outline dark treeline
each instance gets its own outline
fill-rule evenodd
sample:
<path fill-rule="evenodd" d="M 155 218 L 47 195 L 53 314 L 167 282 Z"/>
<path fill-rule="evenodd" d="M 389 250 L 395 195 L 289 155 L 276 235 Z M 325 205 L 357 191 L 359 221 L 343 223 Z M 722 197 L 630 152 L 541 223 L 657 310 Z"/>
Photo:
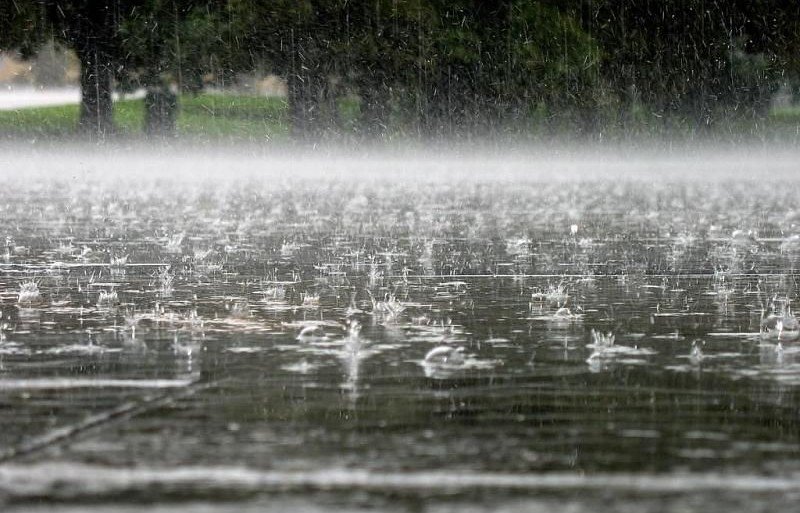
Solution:
<path fill-rule="evenodd" d="M 111 89 L 147 88 L 148 131 L 171 130 L 176 103 L 170 91 L 197 92 L 209 83 L 229 85 L 239 73 L 275 73 L 286 80 L 292 132 L 298 137 L 317 138 L 343 130 L 342 105 L 348 102 L 357 105 L 353 130 L 369 138 L 395 133 L 417 136 L 451 136 L 466 133 L 525 133 L 538 130 L 569 130 L 590 135 L 609 127 L 634 130 L 640 126 L 691 127 L 694 131 L 740 117 L 763 117 L 777 88 L 797 85 L 800 68 L 800 2 L 791 0 L 344 0 L 13 0 L 0 7 L 0 47 L 31 55 L 42 42 L 54 37 L 75 51 L 81 61 L 82 104 L 80 126 L 92 133 L 112 132 Z"/>

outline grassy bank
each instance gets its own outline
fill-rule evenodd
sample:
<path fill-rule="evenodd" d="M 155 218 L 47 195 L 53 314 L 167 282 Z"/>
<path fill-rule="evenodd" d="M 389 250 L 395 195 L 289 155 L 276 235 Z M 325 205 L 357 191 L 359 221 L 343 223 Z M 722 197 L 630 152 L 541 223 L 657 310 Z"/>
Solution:
<path fill-rule="evenodd" d="M 195 96 L 183 96 L 180 100 L 180 108 L 177 122 L 178 136 L 192 138 L 261 140 L 284 139 L 288 136 L 287 110 L 285 101 L 279 98 L 253 97 L 233 95 L 202 94 Z M 75 135 L 79 111 L 79 105 L 66 105 L 46 107 L 25 108 L 0 112 L 0 136 L 30 138 L 35 137 L 50 138 L 71 137 Z M 143 100 L 121 100 L 114 103 L 114 122 L 121 136 L 139 137 L 141 133 L 144 120 L 144 109 Z"/>
<path fill-rule="evenodd" d="M 597 133 L 578 135 L 574 125 L 566 121 L 562 124 L 530 119 L 528 129 L 522 129 L 522 133 L 504 133 L 506 137 L 519 141 L 544 140 L 569 140 L 574 137 L 602 141 L 642 141 L 667 140 L 686 141 L 690 140 L 723 142 L 754 141 L 800 143 L 800 106 L 775 111 L 763 119 L 745 118 L 741 117 L 718 121 L 710 127 L 696 127 L 686 124 L 669 127 L 669 123 L 660 123 L 648 118 L 621 126 L 613 126 L 597 129 Z M 183 140 L 250 142 L 288 140 L 289 130 L 288 110 L 284 99 L 262 97 L 207 93 L 181 97 L 177 124 L 178 136 Z M 62 106 L 27 108 L 0 112 L 0 138 L 13 139 L 50 140 L 75 138 L 79 105 Z M 121 138 L 141 139 L 144 119 L 143 100 L 120 100 L 114 104 L 114 119 Z M 339 103 L 342 134 L 357 134 L 356 123 L 359 112 L 358 100 L 348 99 Z M 487 133 L 483 135 L 474 134 L 465 138 L 484 141 L 493 137 Z M 406 138 L 398 131 L 399 140 L 416 137 L 413 131 Z"/>

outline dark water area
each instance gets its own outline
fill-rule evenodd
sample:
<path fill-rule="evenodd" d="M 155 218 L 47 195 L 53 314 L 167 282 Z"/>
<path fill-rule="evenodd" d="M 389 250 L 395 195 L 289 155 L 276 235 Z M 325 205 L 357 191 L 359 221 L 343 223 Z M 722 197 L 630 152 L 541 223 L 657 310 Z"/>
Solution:
<path fill-rule="evenodd" d="M 800 402 L 800 328 L 792 324 L 800 253 L 800 210 L 794 209 L 799 183 L 746 180 L 545 180 L 539 175 L 529 179 L 350 180 L 343 178 L 185 180 L 157 177 L 86 181 L 60 175 L 15 182 L 0 191 L 1 234 L 6 240 L 0 260 L 0 502 L 7 511 L 351 511 L 369 507 L 391 511 L 550 511 L 567 506 L 572 511 L 666 511 L 791 508 L 800 494 Z"/>

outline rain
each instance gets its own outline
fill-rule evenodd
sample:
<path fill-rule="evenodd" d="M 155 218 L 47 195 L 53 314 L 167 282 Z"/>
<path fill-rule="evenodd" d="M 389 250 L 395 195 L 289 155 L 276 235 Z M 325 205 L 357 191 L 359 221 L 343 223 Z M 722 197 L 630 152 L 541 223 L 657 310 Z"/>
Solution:
<path fill-rule="evenodd" d="M 13 513 L 99 511 L 640 511 L 792 511 L 800 491 L 800 319 L 800 243 L 797 44 L 800 9 L 787 2 L 505 1 L 450 2 L 405 0 L 271 2 L 16 0 L 0 8 L 0 507 Z"/>

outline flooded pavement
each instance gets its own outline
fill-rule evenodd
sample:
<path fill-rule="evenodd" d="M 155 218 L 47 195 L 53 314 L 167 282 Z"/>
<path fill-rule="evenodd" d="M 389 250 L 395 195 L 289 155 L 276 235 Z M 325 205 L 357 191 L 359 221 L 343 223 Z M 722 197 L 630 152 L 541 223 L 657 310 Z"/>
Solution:
<path fill-rule="evenodd" d="M 165 178 L 77 180 L 67 175 L 14 182 L 0 192 L 3 245 L 0 263 L 0 502 L 7 511 L 320 511 L 377 508 L 389 511 L 550 511 L 555 507 L 578 511 L 724 511 L 736 506 L 759 512 L 789 507 L 799 498 L 800 331 L 791 311 L 797 302 L 797 265 L 800 260 L 800 214 L 794 204 L 800 185 L 783 180 L 779 189 L 757 181 L 543 180 L 541 175 L 513 182 L 491 179 L 411 181 L 398 176 L 378 180 L 310 179 L 181 180 Z"/>

